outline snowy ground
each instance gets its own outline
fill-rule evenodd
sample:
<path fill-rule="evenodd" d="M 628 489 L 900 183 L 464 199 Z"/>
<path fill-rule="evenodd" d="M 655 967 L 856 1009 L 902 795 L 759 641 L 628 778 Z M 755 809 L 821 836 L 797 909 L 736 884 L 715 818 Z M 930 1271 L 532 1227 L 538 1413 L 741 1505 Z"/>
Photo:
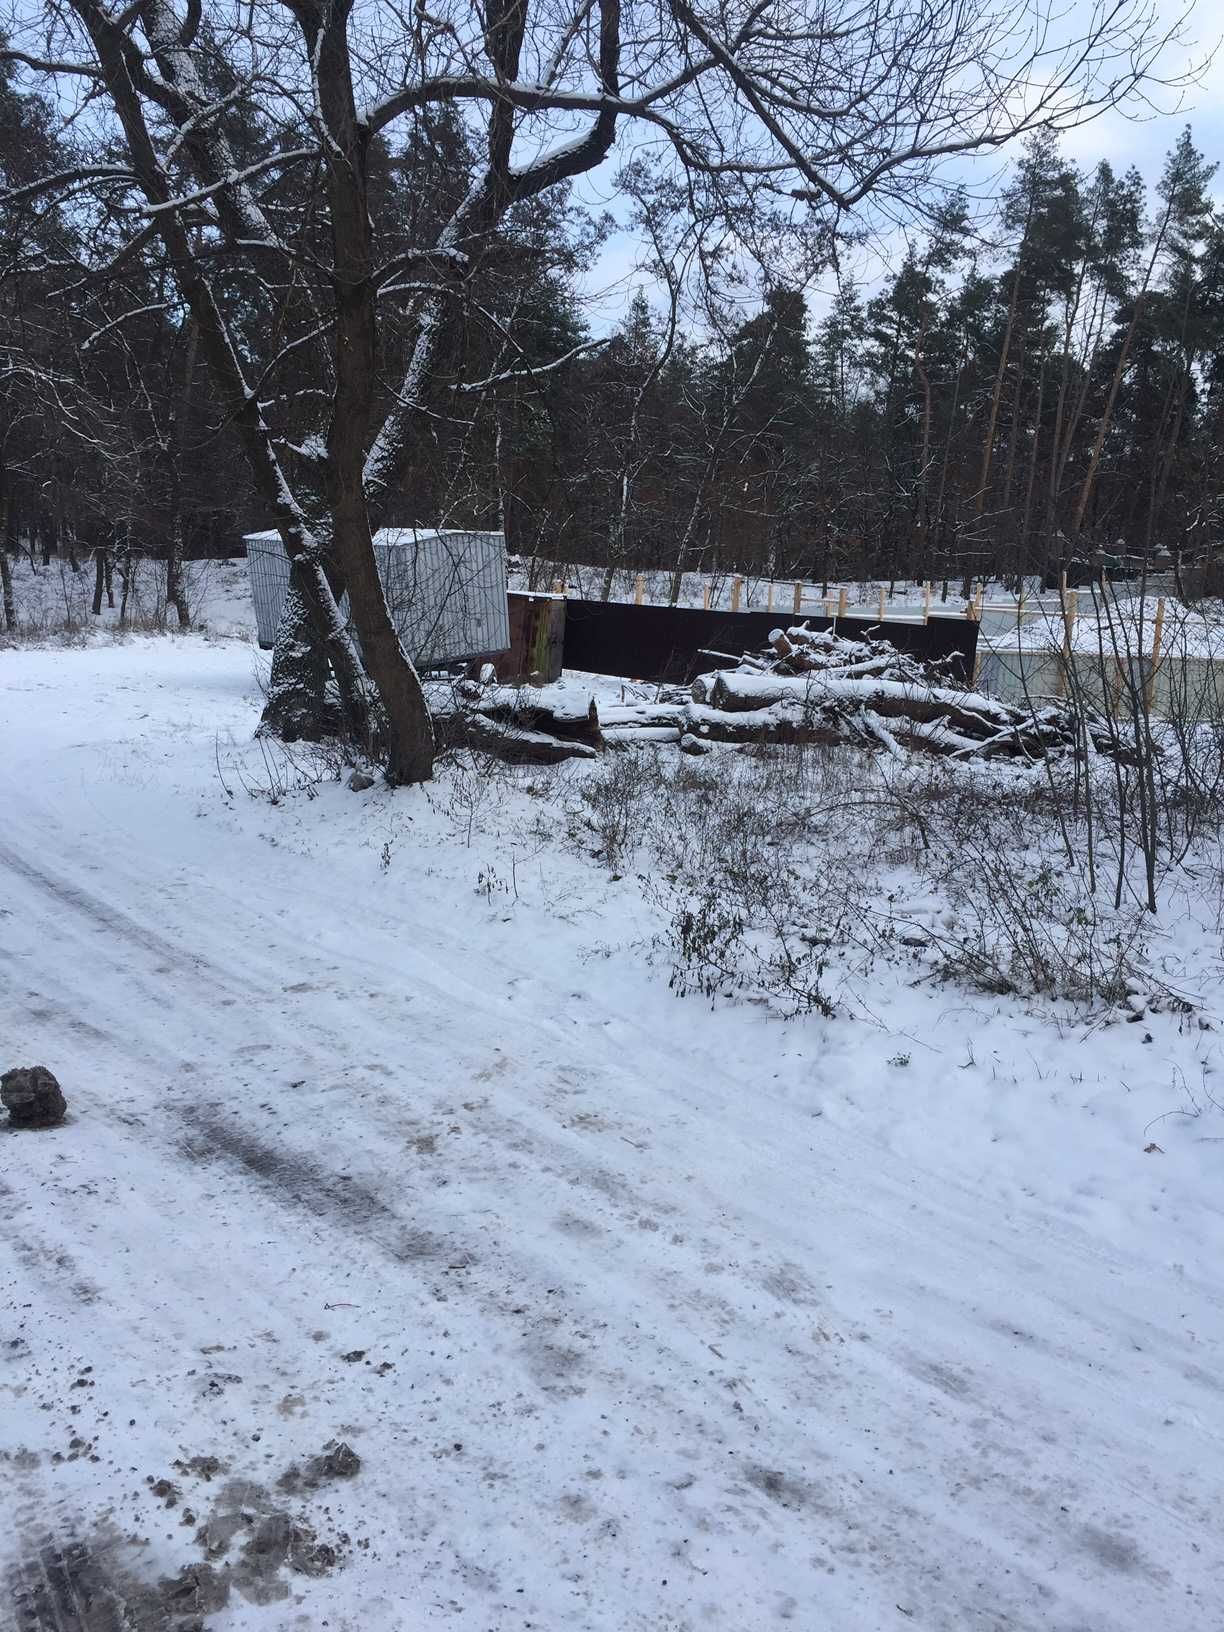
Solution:
<path fill-rule="evenodd" d="M 0 905 L 3 1065 L 45 1062 L 66 1087 L 71 1119 L 53 1132 L 0 1134 L 0 1572 L 19 1628 L 175 1627 L 189 1610 L 216 1632 L 285 1629 L 655 1632 L 923 1628 L 930 1632 L 1218 1632 L 1224 1620 L 1221 1150 L 1219 1034 L 1170 1012 L 1110 1027 L 884 972 L 868 1018 L 781 1020 L 763 1006 L 676 998 L 645 951 L 659 919 L 638 886 L 557 841 L 581 766 L 484 783 L 453 769 L 427 790 L 354 794 L 335 781 L 261 798 L 295 773 L 252 743 L 261 656 L 248 643 L 191 636 L 0 652 Z M 357 1473 L 312 1461 L 339 1440 L 361 1459 Z M 1170 949 L 1199 933 L 1179 914 Z"/>
<path fill-rule="evenodd" d="M 119 625 L 123 607 L 123 582 L 117 567 L 112 574 L 113 607 L 105 597 L 98 617 L 91 612 L 96 581 L 93 560 L 83 557 L 75 573 L 67 559 L 55 557 L 45 566 L 24 555 L 13 559 L 11 566 L 19 631 L 25 639 L 49 633 L 85 638 L 113 632 Z M 245 557 L 240 559 L 184 562 L 184 578 L 189 610 L 195 625 L 215 635 L 249 635 L 256 629 Z M 178 623 L 172 607 L 167 618 L 164 563 L 138 557 L 132 564 L 127 611 L 130 627 Z"/>

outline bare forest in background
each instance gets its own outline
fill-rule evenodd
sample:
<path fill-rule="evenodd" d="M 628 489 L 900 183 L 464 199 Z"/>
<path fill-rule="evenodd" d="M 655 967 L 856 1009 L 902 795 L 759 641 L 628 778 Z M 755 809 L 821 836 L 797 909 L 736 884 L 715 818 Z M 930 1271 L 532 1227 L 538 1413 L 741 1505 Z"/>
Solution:
<path fill-rule="evenodd" d="M 276 526 L 294 571 L 264 723 L 287 739 L 343 729 L 386 763 L 393 782 L 428 776 L 433 748 L 422 691 L 387 616 L 370 542 L 378 527 L 417 524 L 504 530 L 510 551 L 540 563 L 602 566 L 605 596 L 618 569 L 662 571 L 676 601 L 686 572 L 743 572 L 784 579 L 911 578 L 962 588 L 991 575 L 1017 580 L 1104 555 L 1178 566 L 1207 559 L 1220 529 L 1224 226 L 1211 201 L 1212 164 L 1183 133 L 1150 191 L 1135 172 L 1081 171 L 1061 156 L 1058 132 L 1153 90 L 1171 37 L 1140 0 L 1118 4 L 1067 36 L 1054 12 L 952 3 L 825 8 L 816 24 L 766 6 L 519 1 L 504 10 L 453 3 L 437 14 L 315 0 L 206 5 L 144 0 L 114 15 L 95 0 L 57 0 L 43 8 L 12 7 L 0 40 L 0 497 L 3 550 L 95 572 L 97 605 L 134 558 L 165 560 L 165 604 L 189 622 L 181 561 L 236 551 L 243 530 Z M 584 303 L 609 234 L 629 230 L 641 252 L 625 319 L 601 333 Z M 979 152 L 1005 154 L 989 208 L 949 184 L 948 162 Z M 847 270 L 864 242 L 891 245 L 893 269 L 872 292 L 856 288 Z M 599 168 L 611 215 L 585 205 L 580 178 Z"/>
<path fill-rule="evenodd" d="M 761 281 L 759 310 L 747 293 L 672 312 L 665 281 L 640 286 L 612 335 L 593 340 L 580 293 L 580 273 L 600 242 L 601 222 L 575 206 L 539 213 L 488 298 L 507 332 L 475 317 L 457 326 L 450 365 L 433 382 L 438 415 L 391 508 L 392 523 L 505 528 L 509 550 L 550 563 L 824 579 L 952 580 L 1053 574 L 1069 559 L 1122 555 L 1198 567 L 1224 534 L 1224 220 L 1213 206 L 1211 164 L 1183 133 L 1156 189 L 1103 163 L 1089 175 L 1061 159 L 1054 139 L 1035 139 L 1010 174 L 993 236 L 984 238 L 957 194 L 869 299 L 847 277 L 823 319 L 811 321 L 805 290 Z M 8 286 L 3 448 L 6 548 L 93 566 L 94 556 L 165 555 L 173 540 L 189 555 L 235 555 L 243 532 L 268 521 L 234 438 L 227 434 L 191 335 L 169 301 L 149 301 L 81 356 L 70 333 L 27 282 Z M 8 91 L 2 107 L 6 173 L 31 163 L 30 134 L 48 141 L 37 107 Z M 441 154 L 464 150 L 462 132 L 443 115 L 432 138 Z M 510 352 L 521 378 L 473 392 L 467 384 L 498 372 Z M 446 411 L 460 387 L 466 412 Z"/>

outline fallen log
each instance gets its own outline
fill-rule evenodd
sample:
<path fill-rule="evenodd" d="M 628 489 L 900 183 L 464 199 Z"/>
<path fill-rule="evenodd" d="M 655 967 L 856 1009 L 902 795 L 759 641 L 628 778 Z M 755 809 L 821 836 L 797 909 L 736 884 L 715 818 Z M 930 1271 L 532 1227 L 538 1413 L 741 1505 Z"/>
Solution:
<path fill-rule="evenodd" d="M 624 728 L 629 729 L 650 727 L 677 726 L 684 720 L 687 709 L 689 698 L 673 702 L 636 703 L 605 705 L 599 716 L 601 728 L 605 735 L 612 728 Z"/>
<path fill-rule="evenodd" d="M 466 729 L 467 743 L 493 753 L 505 746 L 503 757 L 526 761 L 525 740 L 542 738 L 585 745 L 595 753 L 610 745 L 653 742 L 677 743 L 683 733 L 689 700 L 686 691 L 677 691 L 669 700 L 637 701 L 606 705 L 602 716 L 594 698 L 562 687 L 527 688 L 481 687 L 466 681 L 458 687 L 437 688 L 431 696 L 435 717 L 448 721 L 444 733 L 455 743 L 465 736 L 460 721 L 482 720 L 507 728 L 508 734 L 496 734 L 471 723 Z M 554 752 L 534 741 L 541 755 Z"/>
<path fill-rule="evenodd" d="M 854 639 L 837 635 L 830 630 L 815 631 L 802 625 L 773 631 L 769 639 L 775 658 L 768 672 L 785 675 L 800 675 L 815 672 L 831 676 L 875 673 L 890 679 L 915 682 L 922 685 L 938 684 L 948 666 L 949 659 L 922 659 L 899 650 L 883 639 Z"/>
<path fill-rule="evenodd" d="M 482 739 L 479 745 L 494 751 L 497 741 L 514 742 L 516 733 L 587 745 L 593 753 L 602 748 L 599 714 L 594 699 L 588 693 L 569 691 L 561 687 L 534 687 L 486 686 L 467 681 L 427 685 L 426 694 L 434 721 L 470 721 L 479 718 L 506 728 L 511 735 L 501 735 L 473 726 L 467 731 L 470 744 L 476 747 L 478 734 Z M 460 724 L 446 724 L 445 730 L 453 739 L 462 733 Z"/>
<path fill-rule="evenodd" d="M 927 718 L 946 712 L 1003 726 L 1020 717 L 1017 712 L 983 694 L 877 676 L 818 671 L 800 676 L 723 671 L 700 677 L 705 695 L 697 699 L 724 711 L 754 710 L 782 701 L 818 706 L 834 700 Z"/>
<path fill-rule="evenodd" d="M 544 693 L 542 689 L 497 687 L 484 692 L 471 701 L 471 708 L 483 716 L 522 730 L 541 732 L 560 739 L 584 742 L 596 750 L 601 746 L 600 719 L 594 699 Z"/>
<path fill-rule="evenodd" d="M 510 764 L 556 764 L 570 758 L 597 758 L 597 749 L 589 743 L 511 724 L 473 711 L 433 715 L 436 742 L 440 749 L 465 748 L 487 753 Z"/>
<path fill-rule="evenodd" d="M 726 712 L 695 702 L 688 711 L 685 732 L 702 740 L 731 743 L 831 744 L 851 740 L 845 721 L 838 716 L 795 710 L 781 704 L 754 712 Z"/>
<path fill-rule="evenodd" d="M 517 729 L 543 733 L 562 740 L 583 743 L 595 750 L 602 746 L 601 724 L 593 697 L 584 711 L 561 711 L 552 707 L 542 707 L 533 702 L 522 704 L 488 704 L 483 699 L 477 708 L 481 716 Z"/>
<path fill-rule="evenodd" d="M 632 723 L 618 726 L 604 726 L 603 739 L 607 747 L 623 747 L 651 743 L 678 743 L 683 733 L 681 724 L 668 725 Z"/>
<path fill-rule="evenodd" d="M 1069 713 L 1050 707 L 1025 712 L 980 693 L 870 675 L 818 671 L 800 676 L 725 671 L 701 676 L 692 689 L 695 701 L 723 713 L 757 713 L 784 705 L 790 717 L 800 718 L 806 713 L 825 718 L 832 711 L 843 716 L 855 710 L 867 710 L 882 720 L 941 727 L 961 740 L 957 752 L 1042 757 L 1052 749 L 1073 749 L 1077 739 L 1077 723 Z M 1105 721 L 1090 718 L 1085 725 L 1096 751 L 1127 760 L 1130 750 Z M 929 743 L 934 733 L 927 732 L 923 739 Z"/>

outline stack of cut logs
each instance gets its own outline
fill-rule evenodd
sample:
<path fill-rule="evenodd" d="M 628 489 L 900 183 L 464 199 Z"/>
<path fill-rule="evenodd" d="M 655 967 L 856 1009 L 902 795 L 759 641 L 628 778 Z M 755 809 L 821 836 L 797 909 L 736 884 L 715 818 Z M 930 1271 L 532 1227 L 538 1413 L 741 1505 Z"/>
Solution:
<path fill-rule="evenodd" d="M 598 705 L 575 684 L 517 688 L 467 681 L 431 688 L 430 702 L 441 745 L 466 746 L 511 762 L 546 764 L 577 757 L 593 757 L 604 749 L 651 743 L 674 743 L 686 752 L 705 753 L 716 743 L 855 744 L 873 746 L 900 758 L 912 750 L 963 758 L 1006 757 L 1037 761 L 1047 755 L 1075 752 L 1089 742 L 1096 751 L 1129 758 L 1117 731 L 1105 718 L 1076 716 L 1070 709 L 1052 705 L 1020 709 L 949 682 L 947 660 L 926 661 L 900 652 L 883 640 L 853 640 L 802 626 L 773 632 L 767 651 L 732 668 L 700 675 L 689 688 L 661 687 L 653 701 Z"/>

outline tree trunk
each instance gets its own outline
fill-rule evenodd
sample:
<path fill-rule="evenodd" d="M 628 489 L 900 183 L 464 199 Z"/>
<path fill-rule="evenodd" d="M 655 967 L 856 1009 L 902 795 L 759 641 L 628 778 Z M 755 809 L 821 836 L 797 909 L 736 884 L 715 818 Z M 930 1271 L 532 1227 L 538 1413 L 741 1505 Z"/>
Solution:
<path fill-rule="evenodd" d="M 20 554 L 20 529 L 18 507 L 12 503 L 11 489 L 5 476 L 3 489 L 4 499 L 3 537 L 2 544 L 11 556 L 15 557 Z M 1 466 L 0 474 L 4 474 Z"/>
<path fill-rule="evenodd" d="M 0 522 L 0 591 L 2 595 L 5 627 L 8 632 L 15 632 L 17 626 L 15 597 L 9 555 L 11 541 L 16 541 L 8 479 L 4 464 L 0 463 Z"/>
<path fill-rule="evenodd" d="M 1111 427 L 1114 408 L 1144 305 L 1170 223 L 1173 205 L 1171 200 L 1166 208 L 1142 283 L 1136 294 L 1131 315 L 1111 378 L 1102 414 L 1089 459 L 1087 470 L 1075 508 L 1071 528 L 1071 540 L 1077 542 L 1082 530 L 1095 483 L 1106 438 Z"/>
<path fill-rule="evenodd" d="M 946 541 L 947 526 L 946 498 L 951 459 L 952 447 L 959 408 L 962 381 L 967 363 L 969 342 L 967 330 L 962 326 L 961 339 L 961 348 L 954 379 L 952 399 L 947 419 L 947 428 L 941 461 L 940 477 L 934 511 L 934 517 L 939 537 L 944 543 L 945 558 L 941 589 L 941 602 L 947 602 L 949 588 Z"/>
<path fill-rule="evenodd" d="M 1176 459 L 1187 402 L 1194 363 L 1194 353 L 1189 352 L 1180 381 L 1173 421 L 1164 456 L 1160 463 L 1159 473 L 1151 496 L 1147 523 L 1145 549 L 1145 560 L 1150 556 L 1155 540 L 1155 530 L 1163 504 L 1169 477 Z"/>
<path fill-rule="evenodd" d="M 5 627 L 8 632 L 15 632 L 17 625 L 14 589 L 9 557 L 7 549 L 2 541 L 0 541 L 0 590 L 2 590 Z"/>
<path fill-rule="evenodd" d="M 190 614 L 186 598 L 183 573 L 183 532 L 180 494 L 176 490 L 171 521 L 170 534 L 167 544 L 166 573 L 166 604 L 174 607 L 180 628 L 190 628 Z"/>
<path fill-rule="evenodd" d="M 928 550 L 927 540 L 930 518 L 929 480 L 933 409 L 932 383 L 925 356 L 927 328 L 927 314 L 924 309 L 915 343 L 914 364 L 922 395 L 920 454 L 914 478 L 912 511 L 910 522 L 910 558 L 908 569 L 915 579 L 923 572 Z M 892 564 L 895 573 L 897 563 Z"/>
<path fill-rule="evenodd" d="M 669 584 L 668 605 L 675 607 L 679 602 L 685 574 L 695 538 L 705 493 L 705 485 L 709 467 L 701 478 L 690 508 L 683 535 L 677 547 Z"/>
<path fill-rule="evenodd" d="M 284 720 L 302 736 L 319 737 L 334 729 L 335 712 L 327 691 L 328 664 L 335 678 L 346 728 L 361 741 L 370 735 L 369 701 L 356 652 L 322 561 L 323 542 L 315 537 L 286 483 L 275 447 L 209 279 L 176 212 L 166 208 L 171 188 L 157 156 L 119 34 L 99 8 L 81 10 L 123 130 L 134 170 L 148 202 L 159 207 L 155 222 L 181 293 L 198 328 L 200 347 L 229 419 L 242 441 L 258 490 L 272 514 L 295 571 L 273 662 L 272 681 L 261 728 L 275 731 Z M 143 15 L 162 70 L 203 107 L 205 99 L 196 84 L 194 63 L 181 43 L 181 22 L 171 9 L 150 0 Z M 215 182 L 235 167 L 226 143 L 212 131 L 211 121 L 200 119 L 183 126 L 183 140 L 203 179 Z M 223 190 L 217 203 L 238 238 L 250 227 Z M 319 648 L 306 660 L 301 644 Z"/>
<path fill-rule="evenodd" d="M 1031 520 L 1041 437 L 1042 417 L 1046 388 L 1047 358 L 1042 354 L 1030 460 L 1022 515 L 1018 536 L 1018 569 L 1021 577 L 1032 570 L 1033 565 L 1029 544 Z"/>
<path fill-rule="evenodd" d="M 185 591 L 183 565 L 182 475 L 181 467 L 183 435 L 183 424 L 189 409 L 198 345 L 198 325 L 190 318 L 187 325 L 187 342 L 181 392 L 172 427 L 169 447 L 170 471 L 171 511 L 166 560 L 166 605 L 174 607 L 180 628 L 190 628 L 190 614 Z"/>
<path fill-rule="evenodd" d="M 376 563 L 363 496 L 359 485 L 354 495 L 340 492 L 335 500 L 336 550 L 346 569 L 346 581 L 353 618 L 361 643 L 362 658 L 376 689 L 385 714 L 386 777 L 392 785 L 409 784 L 430 780 L 433 771 L 434 739 L 428 708 L 416 669 L 407 656 L 391 618 Z"/>
<path fill-rule="evenodd" d="M 1086 413 L 1094 377 L 1094 367 L 1108 320 L 1108 298 L 1102 290 L 1094 299 L 1088 322 L 1084 347 L 1079 359 L 1080 381 L 1072 396 L 1062 436 L 1061 446 L 1055 449 L 1057 470 L 1051 486 L 1055 504 L 1062 493 L 1067 468 L 1074 452 L 1079 445 L 1079 427 Z"/>
<path fill-rule="evenodd" d="M 95 549 L 95 580 L 91 610 L 93 616 L 97 617 L 101 615 L 103 597 L 107 583 L 106 551 L 101 545 Z"/>
<path fill-rule="evenodd" d="M 1046 532 L 1052 533 L 1056 525 L 1057 507 L 1062 471 L 1062 433 L 1071 381 L 1071 351 L 1073 330 L 1079 314 L 1088 266 L 1088 256 L 1086 251 L 1080 261 L 1074 291 L 1065 299 L 1062 347 L 1062 366 L 1053 426 L 1046 508 Z M 1090 225 L 1095 231 L 1096 219 L 1095 212 Z M 1088 364 L 1086 355 L 1082 366 L 1086 373 Z"/>
<path fill-rule="evenodd" d="M 1027 355 L 1024 337 L 1022 333 L 1016 364 L 1016 384 L 1013 397 L 1008 452 L 1004 478 L 1001 512 L 1001 517 L 1010 520 L 1013 506 L 1013 492 L 1021 417 L 1023 409 L 1023 390 L 1025 382 Z M 995 547 L 997 553 L 1000 540 L 996 533 Z"/>
<path fill-rule="evenodd" d="M 983 448 L 982 461 L 975 503 L 975 516 L 980 518 L 984 509 L 989 481 L 1000 406 L 1018 303 L 1020 278 L 1023 261 L 1023 241 L 1013 274 L 1013 283 L 995 379 Z M 1025 235 L 1027 240 L 1028 223 L 1026 222 Z"/>
<path fill-rule="evenodd" d="M 318 596 L 311 593 L 310 576 L 313 567 L 302 561 L 291 561 L 290 582 L 277 632 L 266 699 L 259 730 L 287 741 L 316 740 L 342 733 L 351 715 L 329 692 L 330 666 L 326 634 L 318 622 Z"/>
<path fill-rule="evenodd" d="M 1154 542 L 1159 512 L 1163 507 L 1165 491 L 1176 457 L 1196 359 L 1195 346 L 1188 340 L 1189 320 L 1196 290 L 1194 283 L 1188 282 L 1183 306 L 1180 337 L 1182 364 L 1178 374 L 1175 399 L 1173 382 L 1170 383 L 1154 443 L 1153 471 L 1145 536 L 1145 582 L 1148 562 Z M 1160 452 L 1161 443 L 1168 421 L 1172 401 L 1172 427 L 1168 436 L 1167 451 L 1162 460 Z"/>
<path fill-rule="evenodd" d="M 389 612 L 375 556 L 364 483 L 366 455 L 376 374 L 375 290 L 367 193 L 368 132 L 357 124 L 343 7 L 332 5 L 322 31 L 309 42 L 317 61 L 316 80 L 320 114 L 325 130 L 327 184 L 334 249 L 335 351 L 336 383 L 327 442 L 326 488 L 333 526 L 333 547 L 346 584 L 363 660 L 374 683 L 384 715 L 387 780 L 393 784 L 422 782 L 432 777 L 434 738 L 429 713 L 416 670 L 405 652 Z M 302 26 L 311 35 L 310 18 Z"/>

